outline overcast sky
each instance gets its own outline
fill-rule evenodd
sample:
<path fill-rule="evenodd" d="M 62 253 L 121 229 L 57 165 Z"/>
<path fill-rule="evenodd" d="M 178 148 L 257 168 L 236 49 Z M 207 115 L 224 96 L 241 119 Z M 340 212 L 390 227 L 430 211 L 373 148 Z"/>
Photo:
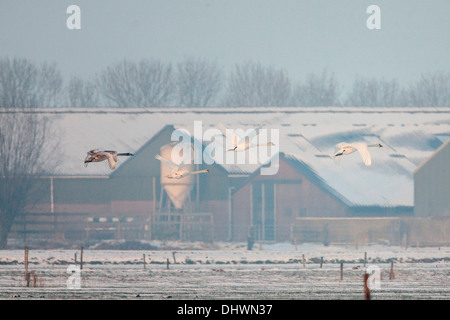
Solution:
<path fill-rule="evenodd" d="M 302 80 L 309 73 L 320 73 L 324 68 L 334 73 L 339 82 L 348 88 L 357 76 L 397 79 L 403 84 L 413 82 L 423 73 L 450 69 L 450 0 L 393 0 L 389 1 L 341 0 L 192 0 L 88 0 L 84 1 L 48 0 L 0 0 L 0 57 L 25 57 L 37 62 L 56 62 L 65 76 L 76 75 L 87 77 L 95 74 L 105 67 L 124 58 L 135 60 L 146 58 L 153 58 L 175 63 L 188 56 L 200 57 L 215 60 L 227 71 L 237 63 L 251 61 L 286 70 L 293 81 Z M 81 10 L 81 30 L 69 30 L 66 26 L 66 21 L 70 14 L 66 13 L 67 6 L 77 4 Z M 374 4 L 381 8 L 381 30 L 369 30 L 365 24 L 368 18 L 367 7 Z"/>

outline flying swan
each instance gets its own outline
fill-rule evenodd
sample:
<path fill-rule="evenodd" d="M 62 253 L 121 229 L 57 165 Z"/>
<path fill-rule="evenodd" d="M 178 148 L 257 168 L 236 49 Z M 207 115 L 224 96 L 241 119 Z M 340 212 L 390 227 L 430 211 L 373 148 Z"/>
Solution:
<path fill-rule="evenodd" d="M 108 159 L 108 163 L 111 170 L 115 169 L 116 168 L 117 160 L 117 156 L 133 156 L 133 154 L 131 153 L 118 153 L 115 151 L 110 151 L 108 150 L 102 151 L 98 149 L 94 149 L 87 152 L 87 156 L 84 161 L 86 168 L 88 164 L 92 162 L 101 162 Z"/>
<path fill-rule="evenodd" d="M 181 163 L 179 165 L 165 158 L 164 158 L 158 154 L 158 155 L 155 156 L 155 159 L 159 160 L 167 166 L 171 172 L 170 173 L 167 177 L 168 178 L 176 179 L 180 179 L 188 175 L 193 175 L 203 173 L 208 173 L 209 171 L 208 169 L 196 171 L 192 171 L 187 168 L 185 164 Z"/>
<path fill-rule="evenodd" d="M 226 137 L 228 137 L 228 134 L 232 134 L 231 138 L 232 138 L 234 148 L 226 150 L 227 152 L 231 151 L 235 152 L 244 151 L 250 148 L 261 146 L 271 146 L 275 145 L 274 143 L 270 142 L 258 144 L 250 143 L 250 137 L 241 137 L 235 134 L 236 133 L 227 132 L 227 129 L 221 124 L 217 125 L 222 132 L 222 134 Z M 249 133 L 253 134 L 254 133 L 258 134 L 257 130 L 253 130 Z"/>
<path fill-rule="evenodd" d="M 338 150 L 333 156 L 334 159 L 339 156 L 346 155 L 353 153 L 357 150 L 359 152 L 365 165 L 367 166 L 371 166 L 371 158 L 370 154 L 368 150 L 368 147 L 384 147 L 380 144 L 375 144 L 367 145 L 366 143 L 362 142 L 355 142 L 351 143 L 341 142 L 336 145 L 336 149 Z"/>

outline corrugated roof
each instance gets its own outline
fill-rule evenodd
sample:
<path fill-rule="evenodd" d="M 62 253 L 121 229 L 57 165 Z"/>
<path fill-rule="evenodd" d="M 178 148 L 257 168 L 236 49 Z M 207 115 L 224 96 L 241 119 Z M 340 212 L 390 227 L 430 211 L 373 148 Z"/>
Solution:
<path fill-rule="evenodd" d="M 413 206 L 413 173 L 417 166 L 425 160 L 450 137 L 450 108 L 372 108 L 340 107 L 296 107 L 294 108 L 207 108 L 190 109 L 186 108 L 158 109 L 37 109 L 38 114 L 53 118 L 56 134 L 61 140 L 61 153 L 63 161 L 57 173 L 61 175 L 110 175 L 111 171 L 106 164 L 94 164 L 84 167 L 83 162 L 87 151 L 96 148 L 110 149 L 122 152 L 136 152 L 166 125 L 186 129 L 197 139 L 201 139 L 208 128 L 215 128 L 220 122 L 229 128 L 238 129 L 261 128 L 278 130 L 279 138 L 277 145 L 280 151 L 304 163 L 315 172 L 326 185 L 354 205 Z M 369 144 L 380 143 L 385 147 L 371 150 L 372 167 L 365 167 L 358 153 L 343 157 L 338 166 L 329 156 L 334 153 L 336 143 L 343 142 L 363 141 Z M 222 164 L 229 172 L 252 173 L 259 168 L 260 164 L 232 164 Z M 194 121 L 201 121 L 203 132 L 194 132 Z M 121 158 L 118 167 L 126 160 Z"/>

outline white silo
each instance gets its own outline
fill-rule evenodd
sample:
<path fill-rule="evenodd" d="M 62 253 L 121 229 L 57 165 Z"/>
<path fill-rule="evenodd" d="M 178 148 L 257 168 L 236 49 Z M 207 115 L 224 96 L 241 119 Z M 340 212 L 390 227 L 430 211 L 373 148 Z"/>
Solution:
<path fill-rule="evenodd" d="M 195 178 L 193 175 L 189 175 L 185 176 L 180 179 L 175 179 L 166 177 L 172 172 L 169 168 L 165 163 L 161 162 L 161 184 L 175 208 L 181 210 L 185 204 L 186 200 L 190 198 L 190 193 L 195 183 Z M 181 153 L 175 157 L 180 159 L 173 159 L 172 154 L 173 149 L 176 144 L 168 144 L 160 147 L 160 154 L 162 157 L 167 159 L 178 164 L 181 162 L 181 159 L 185 159 L 185 155 Z M 184 165 L 192 171 L 194 165 L 193 165 L 191 160 Z M 193 153 L 192 146 L 188 145 L 191 150 L 191 156 Z"/>

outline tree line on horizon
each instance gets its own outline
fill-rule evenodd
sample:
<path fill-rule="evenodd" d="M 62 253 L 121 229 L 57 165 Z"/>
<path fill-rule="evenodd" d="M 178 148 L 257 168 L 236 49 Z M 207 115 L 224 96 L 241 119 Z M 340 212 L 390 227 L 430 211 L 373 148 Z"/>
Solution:
<path fill-rule="evenodd" d="M 450 71 L 439 71 L 422 75 L 411 84 L 402 86 L 396 79 L 389 80 L 372 77 L 359 77 L 355 79 L 351 88 L 345 93 L 334 74 L 325 69 L 318 74 L 306 74 L 303 81 L 297 82 L 292 81 L 285 70 L 266 66 L 251 61 L 235 65 L 227 75 L 216 61 L 190 57 L 176 64 L 169 63 L 154 59 L 144 59 L 137 61 L 124 59 L 112 64 L 101 70 L 94 76 L 86 79 L 73 74 L 66 82 L 54 62 L 37 64 L 27 58 L 0 58 L 0 108 L 71 107 L 156 107 L 279 107 L 312 106 L 402 107 L 406 106 L 427 107 L 450 106 Z"/>

